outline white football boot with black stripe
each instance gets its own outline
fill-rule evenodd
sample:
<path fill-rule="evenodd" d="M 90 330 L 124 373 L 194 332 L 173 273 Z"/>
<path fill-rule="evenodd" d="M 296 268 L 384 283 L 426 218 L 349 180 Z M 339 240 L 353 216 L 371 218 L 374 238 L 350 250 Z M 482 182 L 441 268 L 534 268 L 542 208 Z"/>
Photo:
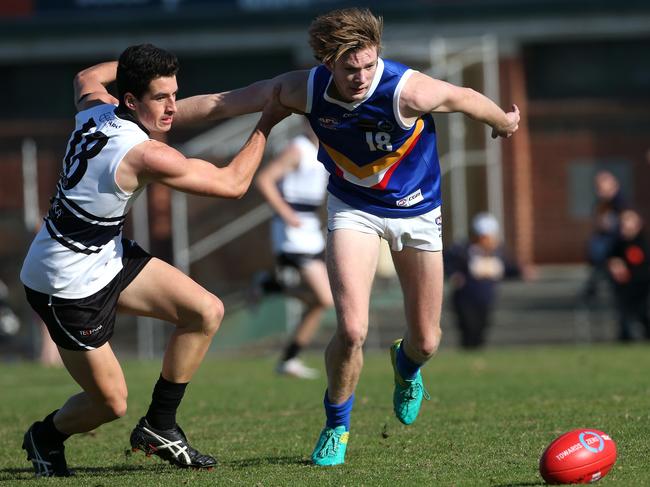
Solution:
<path fill-rule="evenodd" d="M 131 433 L 130 440 L 133 451 L 141 450 L 148 456 L 155 455 L 175 466 L 182 468 L 210 469 L 217 465 L 217 461 L 214 457 L 202 454 L 190 446 L 182 429 L 177 425 L 171 430 L 161 430 L 153 428 L 143 416 Z"/>
<path fill-rule="evenodd" d="M 22 449 L 26 450 L 27 454 L 27 460 L 32 462 L 36 477 L 66 477 L 73 476 L 74 472 L 68 469 L 64 453 L 65 451 L 63 443 L 56 445 L 49 445 L 37 439 L 35 431 L 42 422 L 35 422 L 28 430 L 25 434 Z"/>

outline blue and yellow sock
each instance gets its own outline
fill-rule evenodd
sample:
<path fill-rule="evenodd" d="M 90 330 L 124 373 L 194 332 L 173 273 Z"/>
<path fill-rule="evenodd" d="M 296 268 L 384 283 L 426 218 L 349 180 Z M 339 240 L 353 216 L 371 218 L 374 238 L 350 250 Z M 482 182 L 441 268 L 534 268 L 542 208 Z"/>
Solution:
<path fill-rule="evenodd" d="M 404 351 L 403 342 L 400 346 L 397 351 L 396 362 L 397 371 L 404 380 L 414 380 L 418 372 L 421 367 L 421 364 L 415 363 L 408 357 Z"/>
<path fill-rule="evenodd" d="M 354 393 L 344 402 L 340 404 L 334 404 L 330 403 L 327 390 L 326 389 L 324 399 L 324 405 L 327 419 L 326 426 L 330 428 L 335 428 L 339 426 L 345 426 L 347 432 L 350 430 L 350 416 L 354 401 Z"/>

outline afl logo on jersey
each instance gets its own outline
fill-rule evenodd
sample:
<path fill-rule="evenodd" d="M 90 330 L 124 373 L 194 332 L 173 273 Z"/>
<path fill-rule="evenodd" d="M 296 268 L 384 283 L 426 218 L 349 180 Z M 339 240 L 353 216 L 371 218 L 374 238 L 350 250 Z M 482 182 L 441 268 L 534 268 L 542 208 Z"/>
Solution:
<path fill-rule="evenodd" d="M 101 114 L 99 118 L 100 122 L 106 123 L 108 125 L 116 129 L 122 128 L 121 127 L 121 125 L 116 121 L 117 117 L 111 112 L 107 112 L 102 114 Z"/>
<path fill-rule="evenodd" d="M 394 124 L 387 120 L 381 120 L 377 122 L 377 128 L 381 131 L 388 132 L 392 132 L 394 129 Z"/>
<path fill-rule="evenodd" d="M 329 129 L 336 130 L 338 125 L 340 124 L 339 120 L 333 117 L 319 117 L 318 121 L 320 125 L 324 128 Z"/>
<path fill-rule="evenodd" d="M 397 207 L 410 207 L 424 200 L 422 193 L 420 188 L 417 191 L 395 202 Z"/>
<path fill-rule="evenodd" d="M 363 118 L 357 121 L 356 125 L 359 129 L 364 131 L 381 132 L 392 132 L 394 129 L 394 124 L 388 120 L 379 120 Z"/>

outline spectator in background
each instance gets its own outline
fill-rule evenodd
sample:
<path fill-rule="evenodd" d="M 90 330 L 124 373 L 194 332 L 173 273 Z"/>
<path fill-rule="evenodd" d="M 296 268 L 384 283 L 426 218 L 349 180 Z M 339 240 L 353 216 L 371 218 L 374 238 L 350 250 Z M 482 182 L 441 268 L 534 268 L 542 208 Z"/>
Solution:
<path fill-rule="evenodd" d="M 322 205 L 326 193 L 327 171 L 317 159 L 318 139 L 306 123 L 305 133 L 294 138 L 283 151 L 260 171 L 255 181 L 258 189 L 276 213 L 272 223 L 272 243 L 279 277 L 286 271 L 293 271 L 299 275 L 298 282 L 301 286 L 289 287 L 279 278 L 275 288 L 298 298 L 305 304 L 305 310 L 286 347 L 277 369 L 278 373 L 310 380 L 318 376 L 317 370 L 307 367 L 298 357 L 301 350 L 310 343 L 320 324 L 323 312 L 333 304 L 324 258 L 325 242 L 317 209 Z M 263 289 L 270 288 L 268 280 L 262 284 Z"/>
<path fill-rule="evenodd" d="M 20 328 L 20 321 L 9 304 L 8 300 L 9 296 L 9 288 L 0 278 L 0 339 L 7 337 L 8 338 L 15 336 L 18 332 Z"/>
<path fill-rule="evenodd" d="M 617 236 L 612 245 L 607 261 L 607 269 L 612 280 L 614 289 L 619 320 L 619 341 L 628 342 L 635 338 L 633 326 L 637 319 L 644 327 L 644 336 L 646 340 L 650 339 L 650 318 L 648 312 L 648 298 L 650 291 L 650 250 L 643 232 L 644 224 L 642 218 L 635 210 L 627 209 L 620 213 L 620 228 Z"/>
<path fill-rule="evenodd" d="M 452 287 L 452 303 L 460 333 L 461 346 L 466 349 L 477 349 L 485 344 L 486 333 L 491 324 L 491 319 L 497 296 L 497 284 L 506 277 L 520 276 L 519 268 L 505 257 L 501 241 L 499 223 L 491 213 L 479 213 L 472 220 L 472 236 L 469 242 L 454 245 L 449 251 L 444 253 L 445 259 L 445 271 Z"/>
<path fill-rule="evenodd" d="M 9 340 L 17 336 L 21 326 L 21 321 L 12 308 L 9 302 L 9 287 L 0 279 L 0 341 Z M 56 345 L 50 336 L 45 324 L 35 315 L 35 326 L 37 326 L 40 337 L 36 342 L 39 347 L 37 360 L 43 365 L 47 367 L 61 367 L 63 364 Z"/>
<path fill-rule="evenodd" d="M 588 261 L 592 268 L 585 288 L 585 299 L 590 300 L 597 296 L 600 281 L 607 281 L 607 259 L 610 253 L 612 246 L 618 235 L 619 215 L 626 205 L 618 180 L 610 171 L 602 170 L 597 172 L 594 178 L 594 186 L 596 198 L 593 211 L 593 231 L 588 243 Z"/>

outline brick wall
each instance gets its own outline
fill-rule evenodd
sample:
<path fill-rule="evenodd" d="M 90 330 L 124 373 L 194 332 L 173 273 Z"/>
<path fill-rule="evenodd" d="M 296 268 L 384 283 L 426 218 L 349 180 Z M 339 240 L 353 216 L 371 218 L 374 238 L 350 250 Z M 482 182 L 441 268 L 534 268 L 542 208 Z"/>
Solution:
<path fill-rule="evenodd" d="M 626 161 L 633 185 L 629 201 L 644 217 L 646 221 L 650 221 L 650 167 L 646 159 L 646 152 L 650 146 L 647 116 L 637 107 L 633 109 L 625 106 L 615 107 L 604 103 L 594 102 L 586 105 L 573 105 L 573 111 L 566 106 L 533 106 L 531 110 L 532 127 L 531 134 L 531 145 L 533 180 L 534 244 L 534 260 L 539 263 L 552 262 L 556 263 L 584 261 L 586 243 L 591 231 L 591 219 L 587 217 L 577 217 L 571 214 L 569 199 L 571 195 L 570 178 L 570 166 L 573 161 L 593 166 L 595 171 L 603 161 Z"/>

